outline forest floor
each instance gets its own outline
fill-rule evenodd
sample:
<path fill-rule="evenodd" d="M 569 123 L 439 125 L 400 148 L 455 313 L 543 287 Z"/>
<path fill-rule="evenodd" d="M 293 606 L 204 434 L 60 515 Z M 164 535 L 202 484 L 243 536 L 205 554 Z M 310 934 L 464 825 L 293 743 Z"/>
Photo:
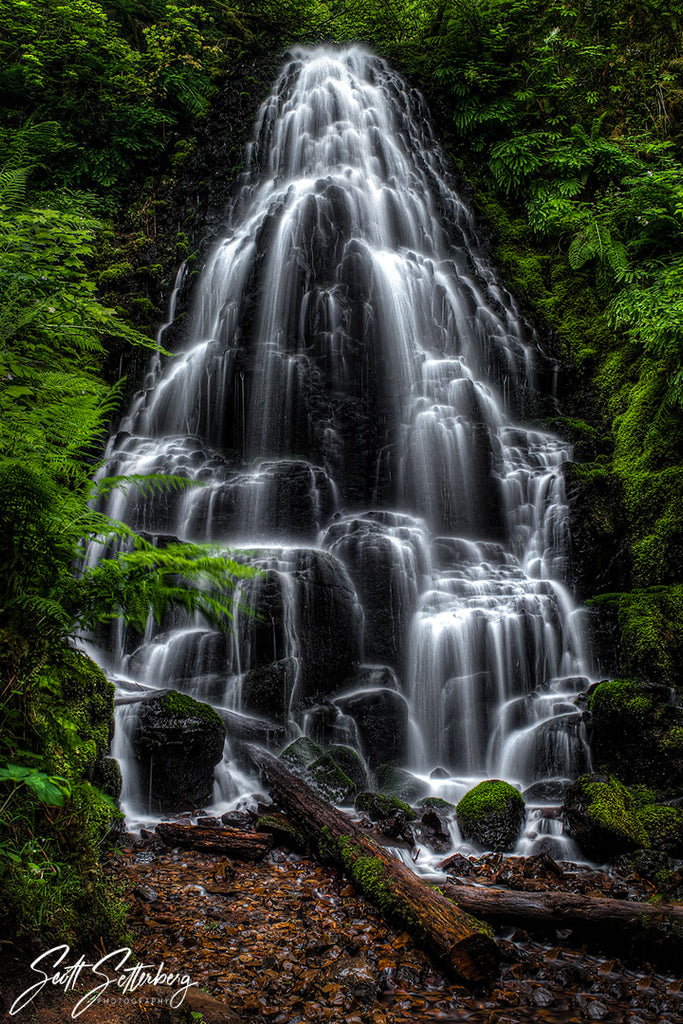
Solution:
<path fill-rule="evenodd" d="M 608 958 L 595 949 L 572 944 L 572 934 L 562 930 L 539 940 L 520 930 L 495 932 L 503 955 L 500 976 L 488 990 L 475 994 L 445 978 L 407 934 L 390 928 L 342 875 L 312 859 L 276 849 L 260 863 L 244 863 L 193 851 L 165 850 L 157 840 L 128 840 L 116 857 L 114 872 L 130 899 L 133 955 L 150 971 L 177 972 L 193 983 L 177 1012 L 168 1003 L 182 995 L 182 979 L 126 992 L 111 984 L 90 1008 L 76 1007 L 83 994 L 100 982 L 85 970 L 75 993 L 49 984 L 13 1019 L 31 1024 L 60 1024 L 74 1018 L 89 1024 L 236 1024 L 242 1020 L 262 1024 L 412 1024 L 431 1021 L 506 1024 L 602 1021 L 612 1024 L 675 1024 L 683 1021 L 683 988 L 680 977 L 644 962 Z M 523 859 L 491 855 L 460 864 L 468 872 L 466 881 L 536 891 L 547 889 L 642 900 L 653 896 L 653 887 L 636 876 L 625 877 L 563 862 L 549 872 L 537 858 Z M 12 978 L 10 1000 L 36 981 L 36 975 L 19 972 Z"/>

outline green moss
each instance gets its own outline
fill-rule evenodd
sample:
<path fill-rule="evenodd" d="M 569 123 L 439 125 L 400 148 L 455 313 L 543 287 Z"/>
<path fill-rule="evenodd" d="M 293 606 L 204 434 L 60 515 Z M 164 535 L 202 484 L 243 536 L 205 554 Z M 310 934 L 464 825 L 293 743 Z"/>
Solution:
<path fill-rule="evenodd" d="M 648 805 L 637 810 L 637 817 L 648 837 L 648 846 L 662 851 L 672 856 L 679 857 L 683 855 L 683 810 L 669 806 L 659 805 Z"/>
<path fill-rule="evenodd" d="M 506 782 L 499 780 L 485 780 L 467 793 L 457 804 L 456 813 L 459 825 L 464 838 L 472 840 L 488 850 L 507 851 L 513 849 L 519 837 L 525 817 L 525 802 L 519 791 Z"/>
<path fill-rule="evenodd" d="M 255 830 L 259 832 L 266 832 L 273 836 L 276 843 L 288 846 L 295 850 L 306 850 L 308 845 L 306 838 L 284 815 L 278 814 L 260 816 L 256 821 Z"/>
<path fill-rule="evenodd" d="M 589 701 L 592 723 L 592 745 L 595 761 L 627 783 L 676 793 L 683 782 L 683 711 L 671 702 L 670 689 L 663 685 L 656 686 L 631 679 L 620 679 L 600 683 L 592 692 Z"/>
<path fill-rule="evenodd" d="M 133 276 L 134 271 L 132 263 L 128 259 L 124 259 L 104 269 L 98 274 L 98 283 L 101 288 L 117 285 L 129 278 Z"/>
<path fill-rule="evenodd" d="M 368 784 L 368 774 L 362 759 L 356 750 L 349 746 L 341 744 L 334 744 L 325 748 L 325 753 L 331 757 L 336 764 L 352 782 L 356 790 L 362 790 Z"/>
<path fill-rule="evenodd" d="M 520 792 L 508 783 L 500 780 L 485 780 L 467 793 L 459 802 L 456 807 L 458 819 L 462 822 L 478 820 L 483 816 L 492 813 L 502 813 L 506 811 L 511 803 L 524 807 L 524 800 Z"/>
<path fill-rule="evenodd" d="M 355 784 L 342 770 L 336 762 L 327 754 L 323 755 L 307 766 L 305 773 L 306 778 L 320 794 L 325 799 L 336 804 L 345 804 L 350 802 L 356 790 Z"/>
<path fill-rule="evenodd" d="M 664 586 L 613 594 L 606 594 L 590 599 L 587 603 L 601 613 L 613 613 L 616 617 L 621 638 L 620 671 L 644 680 L 652 679 L 679 686 L 683 681 L 683 585 Z"/>
<path fill-rule="evenodd" d="M 418 807 L 423 808 L 426 810 L 430 809 L 448 812 L 455 810 L 455 805 L 452 803 L 441 798 L 435 797 L 427 797 L 418 801 Z"/>
<path fill-rule="evenodd" d="M 396 797 L 401 800 L 412 803 L 424 796 L 428 786 L 409 772 L 393 765 L 382 765 L 376 769 L 377 783 L 383 794 Z"/>
<path fill-rule="evenodd" d="M 409 820 L 415 819 L 415 815 L 411 807 L 399 798 L 368 792 L 357 794 L 355 801 L 355 808 L 359 811 L 366 813 L 375 820 L 381 820 L 393 817 L 400 811 Z"/>
<path fill-rule="evenodd" d="M 283 761 L 288 764 L 295 770 L 304 768 L 311 764 L 317 759 L 323 755 L 323 749 L 316 743 L 308 737 L 299 737 L 285 748 L 280 755 Z"/>
<path fill-rule="evenodd" d="M 648 834 L 639 819 L 634 800 L 626 787 L 613 776 L 609 776 L 605 781 L 589 780 L 581 780 L 584 791 L 589 801 L 588 814 L 593 823 L 602 830 L 635 846 L 648 847 L 649 843 Z"/>
<path fill-rule="evenodd" d="M 224 731 L 226 727 L 220 716 L 211 706 L 177 691 L 169 691 L 164 694 L 160 703 L 161 710 L 175 717 L 192 718 L 217 725 Z"/>
<path fill-rule="evenodd" d="M 369 856 L 348 837 L 341 837 L 333 843 L 334 859 L 342 864 L 346 872 L 360 891 L 378 907 L 384 916 L 410 929 L 417 938 L 424 938 L 424 932 L 410 907 L 396 893 L 386 874 L 384 866 L 379 858 Z"/>

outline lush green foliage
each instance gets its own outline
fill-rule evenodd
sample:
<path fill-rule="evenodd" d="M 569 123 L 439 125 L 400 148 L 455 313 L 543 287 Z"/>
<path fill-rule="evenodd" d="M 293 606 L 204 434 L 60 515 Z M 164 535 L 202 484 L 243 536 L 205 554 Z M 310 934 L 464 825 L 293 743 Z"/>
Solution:
<path fill-rule="evenodd" d="M 228 609 L 224 593 L 243 568 L 217 553 L 190 547 L 157 550 L 96 511 L 93 478 L 108 417 L 121 395 L 102 380 L 102 362 L 114 347 L 151 344 L 121 311 L 137 307 L 146 326 L 154 319 L 148 290 L 119 299 L 145 258 L 147 280 L 171 270 L 149 259 L 149 238 L 155 236 L 159 172 L 172 173 L 192 150 L 192 137 L 222 83 L 245 70 L 251 55 L 297 42 L 363 40 L 394 59 L 424 87 L 494 229 L 497 259 L 531 315 L 556 329 L 561 346 L 595 390 L 605 420 L 588 429 L 586 449 L 600 450 L 592 477 L 618 479 L 626 508 L 632 591 L 604 597 L 603 604 L 615 608 L 630 672 L 679 682 L 683 540 L 681 457 L 683 388 L 683 59 L 683 19 L 663 0 L 403 0 L 241 0 L 229 6 L 217 0 L 180 5 L 157 0 L 23 0 L 0 11 L 0 524 L 4 600 L 0 613 L 0 708 L 4 729 L 0 747 L 0 868 L 11 908 L 25 907 L 25 921 L 51 935 L 83 933 L 88 898 L 96 908 L 96 927 L 116 929 L 121 919 L 95 867 L 113 809 L 96 787 L 102 785 L 111 699 L 106 682 L 69 648 L 70 639 L 119 615 L 140 627 L 172 602 L 224 622 Z M 99 538 L 108 555 L 95 567 L 74 571 L 86 542 Z M 134 225 L 125 246 L 105 218 L 123 219 L 127 206 Z M 187 255 L 187 239 L 169 239 L 168 253 Z M 148 486 L 187 486 L 181 481 L 156 481 Z M 99 481 L 100 493 L 124 481 Z M 237 86 L 253 91 L 253 78 Z"/>

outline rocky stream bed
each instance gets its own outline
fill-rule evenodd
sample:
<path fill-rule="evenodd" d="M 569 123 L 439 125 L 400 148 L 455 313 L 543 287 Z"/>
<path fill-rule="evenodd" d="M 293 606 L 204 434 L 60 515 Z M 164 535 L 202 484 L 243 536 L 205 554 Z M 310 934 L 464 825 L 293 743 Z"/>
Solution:
<path fill-rule="evenodd" d="M 625 1024 L 674 1024 L 683 1020 L 683 987 L 673 964 L 657 967 L 634 956 L 617 959 L 576 941 L 568 929 L 533 937 L 520 929 L 495 930 L 502 956 L 500 975 L 487 989 L 475 993 L 445 978 L 407 933 L 392 929 L 344 877 L 311 857 L 276 848 L 255 864 L 201 852 L 166 848 L 155 835 L 142 839 L 126 838 L 112 868 L 129 896 L 134 953 L 141 962 L 188 974 L 195 983 L 179 1012 L 168 1008 L 169 991 L 158 986 L 100 1001 L 80 1015 L 89 1024 L 130 1024 L 178 1021 L 212 1024 L 252 1021 L 256 1024 L 342 1024 L 411 1024 L 430 1021 L 511 1024 L 540 1021 L 557 1024 L 591 1021 Z M 641 901 L 655 897 L 654 886 L 637 875 L 598 870 L 566 862 L 557 864 L 544 854 L 528 859 L 497 856 L 452 859 L 451 880 L 535 892 L 550 890 Z M 39 1024 L 66 1022 L 80 993 L 44 992 L 31 1006 L 29 1019 Z"/>

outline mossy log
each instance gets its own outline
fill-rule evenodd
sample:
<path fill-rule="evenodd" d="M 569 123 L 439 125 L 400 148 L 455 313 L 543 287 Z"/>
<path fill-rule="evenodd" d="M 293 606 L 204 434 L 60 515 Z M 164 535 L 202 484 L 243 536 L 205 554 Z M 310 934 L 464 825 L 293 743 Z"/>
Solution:
<path fill-rule="evenodd" d="M 568 927 L 594 938 L 603 946 L 633 947 L 649 954 L 665 953 L 667 957 L 679 957 L 683 951 L 683 905 L 653 904 L 626 900 L 558 892 L 522 892 L 493 887 L 478 887 L 449 883 L 442 890 L 446 896 L 464 910 L 490 921 L 522 925 L 527 928 Z"/>
<path fill-rule="evenodd" d="M 267 833 L 248 832 L 230 828 L 220 828 L 198 825 L 185 825 L 177 823 L 160 823 L 156 828 L 156 833 L 166 845 L 207 851 L 213 853 L 230 855 L 242 860 L 255 861 L 261 859 L 272 847 L 272 839 Z"/>
<path fill-rule="evenodd" d="M 248 751 L 257 766 L 262 769 L 269 780 L 272 792 L 321 857 L 334 863 L 348 874 L 361 892 L 374 903 L 386 918 L 406 929 L 420 945 L 436 956 L 445 969 L 467 983 L 475 985 L 486 981 L 497 973 L 500 956 L 498 947 L 485 926 L 459 909 L 446 897 L 426 883 L 369 837 L 344 814 L 316 795 L 307 784 L 290 773 L 276 757 L 250 745 Z"/>

